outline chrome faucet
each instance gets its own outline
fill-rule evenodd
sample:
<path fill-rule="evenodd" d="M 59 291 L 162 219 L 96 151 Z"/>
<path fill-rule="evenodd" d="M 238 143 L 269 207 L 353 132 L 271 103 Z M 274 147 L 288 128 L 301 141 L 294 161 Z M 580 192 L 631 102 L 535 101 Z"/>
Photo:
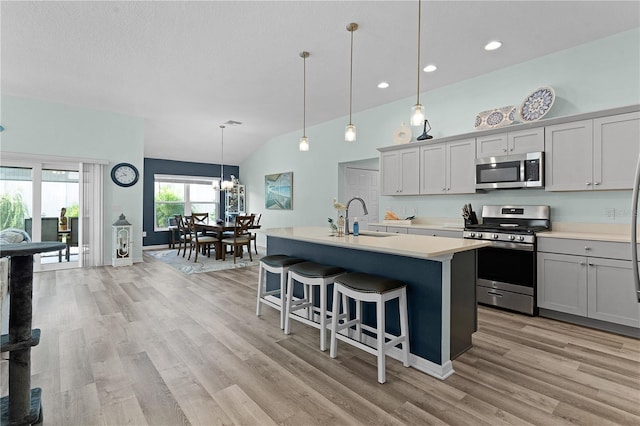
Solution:
<path fill-rule="evenodd" d="M 349 200 L 346 206 L 345 213 L 345 225 L 344 232 L 345 236 L 350 234 L 349 227 L 349 207 L 352 201 L 357 200 L 361 202 L 364 211 L 364 215 L 368 215 L 368 211 L 365 203 L 363 199 L 359 197 L 353 197 L 353 198 Z"/>

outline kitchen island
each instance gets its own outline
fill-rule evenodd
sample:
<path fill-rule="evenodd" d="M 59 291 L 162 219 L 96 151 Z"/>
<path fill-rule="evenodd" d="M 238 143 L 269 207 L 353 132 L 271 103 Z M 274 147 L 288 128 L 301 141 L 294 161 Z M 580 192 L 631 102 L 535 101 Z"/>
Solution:
<path fill-rule="evenodd" d="M 443 380 L 454 372 L 451 360 L 471 347 L 471 335 L 476 329 L 477 312 L 475 291 L 476 269 L 476 249 L 487 246 L 488 242 L 463 239 L 375 232 L 367 232 L 357 236 L 332 236 L 327 228 L 317 227 L 266 228 L 268 254 L 284 254 L 303 258 L 307 260 L 341 267 L 354 272 L 363 272 L 400 280 L 407 284 L 410 345 L 411 352 L 410 363 L 412 367 Z M 391 304 L 388 311 L 388 332 L 396 333 L 398 312 L 396 304 Z M 364 310 L 365 323 L 376 317 L 374 310 Z M 275 276 L 270 276 L 267 287 L 275 288 L 279 285 Z M 400 359 L 400 350 L 396 348 L 389 356 Z"/>

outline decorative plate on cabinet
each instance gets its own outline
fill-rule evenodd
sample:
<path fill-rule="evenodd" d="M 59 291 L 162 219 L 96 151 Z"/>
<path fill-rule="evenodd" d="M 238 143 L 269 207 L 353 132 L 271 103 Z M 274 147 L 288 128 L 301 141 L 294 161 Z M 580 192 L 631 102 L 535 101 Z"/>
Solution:
<path fill-rule="evenodd" d="M 522 122 L 531 122 L 539 120 L 546 115 L 553 105 L 555 100 L 555 93 L 552 87 L 546 86 L 537 89 L 527 96 L 523 101 L 518 111 L 519 117 Z"/>
<path fill-rule="evenodd" d="M 393 140 L 395 144 L 404 144 L 410 142 L 412 138 L 412 131 L 410 127 L 409 127 L 403 122 L 400 127 L 393 132 Z"/>
<path fill-rule="evenodd" d="M 508 106 L 500 108 L 484 111 L 477 114 L 475 122 L 475 126 L 476 130 L 483 130 L 500 127 L 511 124 L 515 121 L 516 107 L 514 106 Z"/>

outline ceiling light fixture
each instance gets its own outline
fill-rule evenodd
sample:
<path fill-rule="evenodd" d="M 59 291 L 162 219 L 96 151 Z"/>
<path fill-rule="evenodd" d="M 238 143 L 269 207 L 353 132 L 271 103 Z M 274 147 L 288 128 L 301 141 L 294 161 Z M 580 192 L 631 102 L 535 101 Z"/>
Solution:
<path fill-rule="evenodd" d="M 299 141 L 299 151 L 309 151 L 309 145 L 308 138 L 306 135 L 306 60 L 310 54 L 306 51 L 302 51 L 299 55 L 303 60 L 303 134 Z"/>
<path fill-rule="evenodd" d="M 437 66 L 432 64 L 428 64 L 430 65 L 425 66 L 423 70 L 423 71 L 428 73 L 437 70 Z"/>
<path fill-rule="evenodd" d="M 502 46 L 502 43 L 499 41 L 491 41 L 485 45 L 484 49 L 488 51 L 492 51 L 498 49 Z"/>
<path fill-rule="evenodd" d="M 346 127 L 345 132 L 345 141 L 350 142 L 354 142 L 356 139 L 356 129 L 352 122 L 352 94 L 353 56 L 353 34 L 358 28 L 358 23 L 349 23 L 346 28 L 351 34 L 351 40 L 350 63 L 350 72 L 349 95 L 349 123 Z"/>
<path fill-rule="evenodd" d="M 421 26 L 421 0 L 419 0 L 418 15 L 418 21 L 417 60 L 417 99 L 416 103 L 413 107 L 410 122 L 411 126 L 418 126 L 423 125 L 425 118 L 423 107 L 420 103 L 420 58 L 421 42 L 420 38 Z"/>
<path fill-rule="evenodd" d="M 220 181 L 219 186 L 220 184 L 220 190 L 224 191 L 232 189 L 234 185 L 232 181 L 225 181 L 224 178 L 224 133 L 225 125 L 220 125 L 221 131 L 221 168 Z M 214 181 L 214 187 L 216 190 L 219 182 Z"/>
<path fill-rule="evenodd" d="M 385 81 L 381 82 L 376 86 L 379 88 L 384 89 L 389 87 L 389 83 Z"/>

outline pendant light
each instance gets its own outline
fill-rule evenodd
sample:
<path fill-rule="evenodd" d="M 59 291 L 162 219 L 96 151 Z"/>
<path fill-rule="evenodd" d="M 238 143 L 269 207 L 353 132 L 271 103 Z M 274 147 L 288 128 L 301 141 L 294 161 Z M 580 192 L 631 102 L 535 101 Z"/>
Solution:
<path fill-rule="evenodd" d="M 224 131 L 225 127 L 224 125 L 220 125 L 221 131 L 221 177 L 220 179 L 221 185 L 220 189 L 223 191 L 233 189 L 233 182 L 231 181 L 225 181 L 224 178 Z"/>
<path fill-rule="evenodd" d="M 309 145 L 308 138 L 306 135 L 306 58 L 308 58 L 310 54 L 306 51 L 302 51 L 299 55 L 303 60 L 303 134 L 299 142 L 299 151 L 309 151 Z"/>
<path fill-rule="evenodd" d="M 352 93 L 353 58 L 353 34 L 358 28 L 358 23 L 349 23 L 346 28 L 351 34 L 350 66 L 349 98 L 349 123 L 346 127 L 345 132 L 345 142 L 354 142 L 356 139 L 356 129 L 352 122 Z"/>
<path fill-rule="evenodd" d="M 418 10 L 418 22 L 417 63 L 417 100 L 415 104 L 412 109 L 412 113 L 410 122 L 411 126 L 419 126 L 423 125 L 425 118 L 423 107 L 420 103 L 420 58 L 421 42 L 420 38 L 421 26 L 421 0 L 418 0 L 419 5 Z"/>

